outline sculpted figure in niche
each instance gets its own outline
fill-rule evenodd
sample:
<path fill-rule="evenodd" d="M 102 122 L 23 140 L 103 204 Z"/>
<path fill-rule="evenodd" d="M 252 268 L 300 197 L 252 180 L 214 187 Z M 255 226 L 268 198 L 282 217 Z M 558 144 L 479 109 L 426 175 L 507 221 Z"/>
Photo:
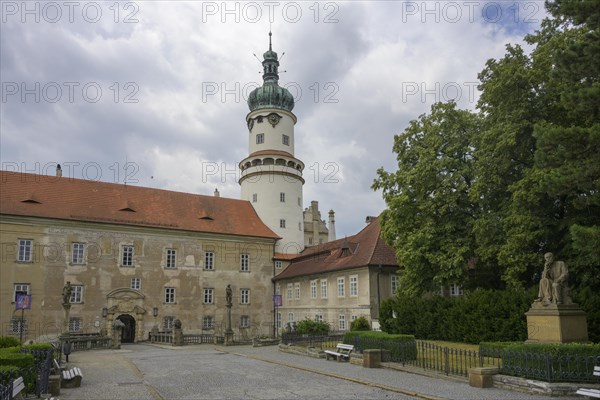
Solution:
<path fill-rule="evenodd" d="M 226 304 L 230 306 L 232 305 L 232 290 L 229 284 L 228 283 L 226 290 Z"/>
<path fill-rule="evenodd" d="M 552 253 L 546 253 L 544 256 L 545 260 L 544 269 L 540 280 L 538 296 L 535 302 L 540 302 L 544 305 L 555 304 L 559 305 L 564 304 L 571 304 L 572 300 L 570 296 L 570 290 L 568 286 L 568 269 L 563 261 L 554 261 L 554 257 Z"/>
<path fill-rule="evenodd" d="M 63 297 L 63 304 L 70 304 L 71 295 L 72 293 L 72 287 L 69 280 L 63 288 L 63 293 L 62 291 Z"/>

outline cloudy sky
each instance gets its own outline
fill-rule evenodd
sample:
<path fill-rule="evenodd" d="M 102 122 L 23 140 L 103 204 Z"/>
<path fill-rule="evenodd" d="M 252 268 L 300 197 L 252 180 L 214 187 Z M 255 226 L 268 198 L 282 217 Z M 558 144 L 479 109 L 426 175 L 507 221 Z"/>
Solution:
<path fill-rule="evenodd" d="M 363 227 L 366 215 L 377 215 L 386 207 L 379 193 L 370 188 L 379 166 L 394 170 L 393 137 L 435 102 L 455 99 L 462 108 L 475 108 L 477 77 L 487 59 L 502 57 L 506 43 L 522 43 L 522 35 L 535 31 L 545 14 L 542 1 L 466 1 L 240 2 L 162 1 L 108 2 L 26 2 L 1 0 L 2 14 L 0 42 L 2 94 L 0 121 L 2 169 L 53 175 L 57 163 L 62 163 L 65 176 L 211 195 L 216 187 L 224 197 L 240 198 L 237 163 L 248 155 L 247 94 L 262 81 L 260 59 L 268 47 L 269 25 L 273 32 L 273 49 L 282 57 L 280 82 L 296 97 L 295 155 L 305 163 L 304 207 L 318 199 L 324 220 L 328 209 L 335 209 L 338 237 L 354 234 Z"/>

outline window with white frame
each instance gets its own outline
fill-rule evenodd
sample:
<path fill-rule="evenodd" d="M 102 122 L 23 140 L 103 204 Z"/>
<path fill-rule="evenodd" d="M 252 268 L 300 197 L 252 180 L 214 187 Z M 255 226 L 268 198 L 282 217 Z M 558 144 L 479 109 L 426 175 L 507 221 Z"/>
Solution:
<path fill-rule="evenodd" d="M 171 331 L 174 327 L 174 325 L 175 317 L 171 316 L 165 316 L 163 319 L 163 329 L 166 331 Z"/>
<path fill-rule="evenodd" d="M 72 285 L 71 287 L 72 289 L 70 301 L 70 303 L 82 303 L 83 301 L 83 285 Z"/>
<path fill-rule="evenodd" d="M 19 335 L 24 334 L 24 336 L 27 332 L 27 320 L 25 317 L 24 319 L 18 318 L 12 318 L 10 321 L 9 330 L 9 334 L 12 335 Z"/>
<path fill-rule="evenodd" d="M 311 237 L 309 237 L 309 245 L 312 245 L 313 243 L 313 238 Z"/>
<path fill-rule="evenodd" d="M 252 196 L 252 202 L 255 203 L 257 202 L 257 193 L 254 193 Z"/>
<path fill-rule="evenodd" d="M 260 133 L 256 135 L 256 144 L 263 144 L 264 142 L 264 134 L 262 133 Z"/>
<path fill-rule="evenodd" d="M 294 320 L 294 314 L 293 312 L 289 312 L 288 315 L 288 322 L 293 322 Z"/>
<path fill-rule="evenodd" d="M 122 248 L 121 266 L 129 267 L 133 266 L 133 261 L 134 247 L 130 245 L 123 245 Z"/>
<path fill-rule="evenodd" d="M 203 292 L 204 296 L 203 297 L 203 303 L 206 304 L 213 304 L 214 302 L 214 289 L 210 288 L 205 288 Z"/>
<path fill-rule="evenodd" d="M 210 251 L 206 251 L 208 252 L 205 252 L 205 262 L 204 269 L 209 270 L 214 270 L 214 252 Z"/>
<path fill-rule="evenodd" d="M 84 264 L 84 258 L 85 244 L 83 243 L 73 243 L 72 246 L 72 256 L 71 263 L 79 265 Z"/>
<path fill-rule="evenodd" d="M 133 278 L 131 278 L 131 286 L 130 284 L 131 289 L 137 290 L 141 290 L 141 278 L 135 277 Z"/>
<path fill-rule="evenodd" d="M 18 256 L 17 260 L 20 262 L 31 262 L 33 258 L 32 255 L 32 246 L 33 240 L 29 239 L 19 239 L 18 242 L 19 245 L 18 250 Z"/>
<path fill-rule="evenodd" d="M 392 294 L 395 294 L 397 291 L 399 287 L 399 276 L 394 274 L 392 275 L 391 276 L 391 290 Z"/>
<path fill-rule="evenodd" d="M 290 137 L 287 135 L 282 135 L 282 142 L 284 145 L 288 145 L 289 147 Z"/>
<path fill-rule="evenodd" d="M 311 280 L 310 284 L 310 288 L 311 298 L 315 299 L 316 297 L 317 299 L 317 280 Z"/>
<path fill-rule="evenodd" d="M 15 303 L 17 299 L 17 295 L 25 295 L 29 294 L 30 286 L 29 284 L 23 283 L 16 283 L 18 284 L 14 284 L 14 291 L 13 300 Z"/>
<path fill-rule="evenodd" d="M 340 331 L 345 331 L 346 329 L 346 322 L 345 315 L 340 313 L 338 321 L 338 326 Z"/>
<path fill-rule="evenodd" d="M 204 316 L 203 319 L 203 326 L 202 324 L 203 329 L 213 329 L 214 327 L 214 318 L 211 316 Z"/>
<path fill-rule="evenodd" d="M 282 316 L 281 312 L 278 312 L 276 318 L 276 324 L 277 328 L 281 328 L 282 326 Z"/>
<path fill-rule="evenodd" d="M 243 254 L 240 254 L 240 270 L 243 272 L 249 272 L 249 254 L 245 253 L 241 253 Z"/>
<path fill-rule="evenodd" d="M 288 283 L 290 284 L 287 284 L 287 299 L 290 300 L 292 299 L 293 288 L 293 284 L 292 283 Z"/>
<path fill-rule="evenodd" d="M 315 321 L 318 322 L 323 322 L 323 315 L 321 314 L 316 314 L 315 317 Z"/>
<path fill-rule="evenodd" d="M 351 297 L 355 297 L 358 296 L 358 276 L 356 275 L 352 275 L 354 276 L 350 276 L 349 279 L 350 289 L 349 287 Z"/>
<path fill-rule="evenodd" d="M 175 302 L 175 298 L 176 292 L 174 287 L 165 287 L 164 289 L 165 299 L 165 303 L 170 304 L 176 303 Z"/>
<path fill-rule="evenodd" d="M 351 322 L 356 321 L 354 320 L 358 319 L 358 316 L 356 315 L 351 315 Z"/>
<path fill-rule="evenodd" d="M 345 279 L 344 277 L 340 277 L 337 279 L 338 297 L 345 297 Z"/>
<path fill-rule="evenodd" d="M 328 296 L 328 284 L 327 279 L 322 279 L 321 282 L 321 298 L 322 298 L 326 299 Z"/>
<path fill-rule="evenodd" d="M 300 300 L 300 283 L 295 283 L 295 298 L 296 300 Z"/>
<path fill-rule="evenodd" d="M 240 289 L 240 304 L 250 304 L 250 289 Z"/>
<path fill-rule="evenodd" d="M 286 220 L 284 219 L 280 219 L 280 228 L 286 228 Z"/>
<path fill-rule="evenodd" d="M 281 287 L 279 283 L 277 283 L 276 286 L 275 293 L 276 295 L 280 295 L 281 293 Z"/>
<path fill-rule="evenodd" d="M 69 320 L 69 332 L 72 333 L 77 333 L 81 331 L 81 318 L 75 317 L 71 317 Z"/>
<path fill-rule="evenodd" d="M 282 267 L 282 262 L 280 260 L 276 260 L 275 263 L 275 268 L 277 269 L 281 269 Z"/>
<path fill-rule="evenodd" d="M 176 250 L 174 249 L 166 249 L 166 253 L 165 258 L 166 256 L 165 263 L 165 268 L 176 268 Z"/>
<path fill-rule="evenodd" d="M 284 203 L 285 201 L 285 194 L 286 193 L 282 192 L 280 194 L 280 202 Z"/>
<path fill-rule="evenodd" d="M 240 328 L 248 328 L 250 325 L 250 321 L 249 316 L 245 315 L 242 315 L 240 319 Z"/>
<path fill-rule="evenodd" d="M 462 286 L 456 284 L 452 284 L 451 286 L 450 284 L 450 296 L 459 296 L 463 295 L 463 290 Z"/>

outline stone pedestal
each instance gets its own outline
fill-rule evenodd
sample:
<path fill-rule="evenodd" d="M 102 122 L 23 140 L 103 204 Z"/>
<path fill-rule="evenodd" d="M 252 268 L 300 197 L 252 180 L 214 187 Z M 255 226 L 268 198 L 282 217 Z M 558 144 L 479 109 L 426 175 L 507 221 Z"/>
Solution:
<path fill-rule="evenodd" d="M 175 346 L 183 346 L 184 342 L 182 329 L 180 328 L 174 328 L 173 333 L 173 338 L 172 345 Z"/>
<path fill-rule="evenodd" d="M 489 388 L 493 386 L 493 376 L 499 373 L 499 368 L 495 367 L 482 367 L 480 368 L 470 368 L 468 372 L 469 376 L 469 385 L 474 387 L 481 388 Z"/>
<path fill-rule="evenodd" d="M 62 333 L 64 335 L 68 335 L 70 331 L 69 327 L 70 317 L 70 312 L 71 304 L 63 304 L 64 312 L 64 319 Z"/>
<path fill-rule="evenodd" d="M 368 368 L 380 368 L 381 366 L 380 361 L 381 363 L 381 351 L 378 349 L 367 349 L 363 351 L 363 367 Z"/>
<path fill-rule="evenodd" d="M 48 392 L 53 396 L 59 396 L 60 394 L 61 380 L 61 375 L 50 375 L 49 377 L 49 381 Z"/>
<path fill-rule="evenodd" d="M 566 343 L 575 342 L 584 343 L 589 342 L 587 326 L 586 313 L 581 310 L 577 304 L 561 305 L 552 304 L 544 305 L 539 302 L 535 302 L 526 314 L 527 320 L 528 338 L 527 343 Z"/>

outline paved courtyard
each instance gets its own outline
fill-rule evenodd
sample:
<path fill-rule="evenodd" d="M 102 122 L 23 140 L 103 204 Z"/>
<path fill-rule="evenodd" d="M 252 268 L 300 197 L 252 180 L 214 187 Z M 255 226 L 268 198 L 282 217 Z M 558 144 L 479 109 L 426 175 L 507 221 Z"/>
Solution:
<path fill-rule="evenodd" d="M 476 389 L 463 382 L 428 377 L 386 369 L 366 369 L 360 366 L 279 352 L 276 347 L 253 348 L 248 346 L 220 347 L 210 345 L 188 346 L 177 348 L 144 344 L 124 345 L 122 350 L 104 350 L 72 353 L 69 366 L 79 366 L 83 372 L 82 387 L 73 389 L 61 389 L 60 400 L 75 399 L 97 400 L 112 399 L 348 399 L 513 399 L 546 399 L 550 397 L 537 396 L 497 389 Z"/>

